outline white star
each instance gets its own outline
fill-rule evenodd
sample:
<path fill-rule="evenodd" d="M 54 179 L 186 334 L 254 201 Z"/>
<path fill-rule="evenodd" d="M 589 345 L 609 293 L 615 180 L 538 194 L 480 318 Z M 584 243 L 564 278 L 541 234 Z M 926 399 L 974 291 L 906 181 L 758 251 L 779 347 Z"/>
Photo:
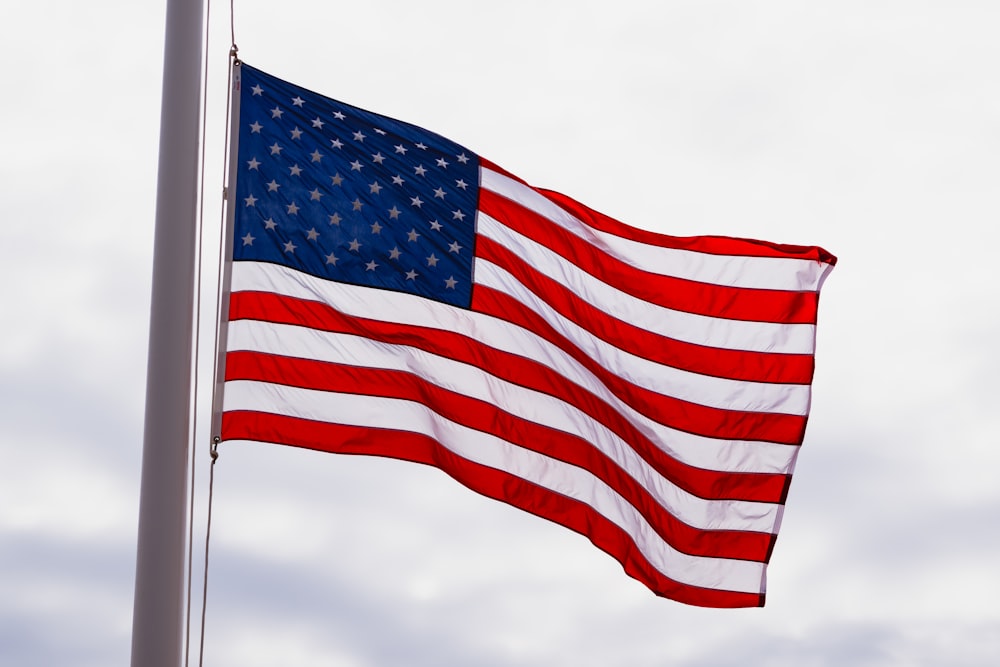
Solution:
<path fill-rule="evenodd" d="M 249 196 L 244 199 L 246 207 L 254 207 L 257 200 L 251 193 Z"/>
<path fill-rule="evenodd" d="M 339 139 L 334 139 L 330 141 L 333 148 L 340 149 L 342 148 L 343 144 Z"/>
<path fill-rule="evenodd" d="M 462 220 L 464 220 L 465 215 L 461 210 L 457 210 L 453 212 L 453 219 Z"/>
<path fill-rule="evenodd" d="M 302 132 L 298 127 L 295 127 L 290 133 L 293 140 L 297 140 L 301 138 Z"/>
<path fill-rule="evenodd" d="M 397 260 L 398 260 L 401 255 L 401 251 L 400 250 L 399 251 L 398 246 L 392 249 L 389 254 L 390 259 Z"/>
<path fill-rule="evenodd" d="M 377 153 L 371 156 L 374 163 L 381 164 L 383 163 L 384 159 L 384 157 L 380 154 L 382 153 Z"/>
<path fill-rule="evenodd" d="M 439 166 L 446 169 L 447 168 L 449 163 L 445 160 L 442 158 L 438 158 L 436 161 L 438 165 Z"/>
<path fill-rule="evenodd" d="M 288 241 L 288 242 L 284 244 L 284 251 L 287 253 L 294 253 L 295 250 L 297 246 L 294 245 L 292 241 Z"/>
<path fill-rule="evenodd" d="M 338 171 L 338 173 L 331 177 L 332 185 L 337 186 L 341 186 L 341 185 L 343 181 L 343 177 L 340 176 Z"/>
<path fill-rule="evenodd" d="M 464 190 L 467 189 L 467 185 L 465 181 L 461 179 L 460 179 L 456 181 L 456 186 L 459 188 Z"/>
<path fill-rule="evenodd" d="M 268 191 L 271 192 L 275 192 L 279 189 L 280 185 L 279 183 L 272 179 L 272 181 L 267 184 Z"/>
<path fill-rule="evenodd" d="M 406 280 L 415 280 L 418 274 L 412 269 L 406 273 Z"/>
<path fill-rule="evenodd" d="M 426 150 L 427 148 L 428 147 L 424 144 L 422 143 L 418 143 L 417 142 L 416 147 L 422 150 Z"/>
<path fill-rule="evenodd" d="M 311 155 L 311 161 L 315 163 L 316 162 L 320 162 L 323 156 L 318 150 L 315 150 Z"/>
<path fill-rule="evenodd" d="M 357 160 L 349 164 L 351 164 L 351 170 L 354 171 L 358 171 L 360 172 L 363 166 L 360 162 Z"/>
<path fill-rule="evenodd" d="M 352 251 L 358 251 L 361 245 L 361 243 L 355 238 L 350 242 L 349 246 L 349 250 Z"/>
<path fill-rule="evenodd" d="M 373 271 L 377 268 L 378 264 L 373 260 L 372 260 L 366 264 L 366 271 Z"/>
<path fill-rule="evenodd" d="M 288 215 L 296 215 L 299 209 L 299 207 L 292 201 L 286 208 Z"/>
<path fill-rule="evenodd" d="M 268 219 L 264 221 L 265 227 L 268 230 L 274 230 L 277 226 L 275 222 L 272 218 L 268 218 Z"/>
<path fill-rule="evenodd" d="M 404 179 L 402 179 L 399 175 L 395 175 L 392 180 L 394 185 L 401 185 L 404 183 Z"/>
<path fill-rule="evenodd" d="M 408 236 L 408 241 L 411 242 L 416 242 L 420 234 L 415 231 L 415 229 L 411 229 L 407 236 Z"/>
<path fill-rule="evenodd" d="M 254 158 L 247 162 L 248 166 L 248 170 L 258 170 L 258 168 L 260 164 L 260 162 L 256 160 L 255 156 Z"/>
<path fill-rule="evenodd" d="M 333 117 L 339 120 L 345 120 L 345 116 L 342 112 L 338 111 L 337 111 L 333 113 Z"/>
<path fill-rule="evenodd" d="M 370 192 L 374 194 L 379 194 L 382 186 L 376 181 L 369 185 Z"/>
<path fill-rule="evenodd" d="M 431 229 L 434 231 L 439 231 L 442 229 L 442 225 L 435 219 L 430 222 Z"/>
<path fill-rule="evenodd" d="M 399 216 L 401 212 L 394 206 L 392 208 L 388 210 L 388 212 L 390 219 L 398 219 Z"/>
<path fill-rule="evenodd" d="M 363 142 L 366 137 L 361 131 L 355 131 L 357 132 L 353 133 L 353 137 L 355 141 Z"/>
<path fill-rule="evenodd" d="M 440 198 L 444 199 L 446 195 L 446 193 L 441 187 L 438 188 L 434 190 L 434 194 L 435 198 Z"/>
<path fill-rule="evenodd" d="M 455 157 L 461 164 L 465 164 L 468 162 L 469 158 L 463 153 Z"/>
<path fill-rule="evenodd" d="M 301 107 L 304 105 L 304 100 L 298 96 L 297 96 L 291 100 L 294 106 Z"/>
<path fill-rule="evenodd" d="M 352 203 L 354 211 L 358 211 L 362 210 L 363 204 L 358 197 Z"/>
<path fill-rule="evenodd" d="M 423 202 L 420 198 L 415 196 L 411 198 L 411 205 L 420 208 Z"/>
<path fill-rule="evenodd" d="M 262 94 L 263 90 L 259 85 L 255 85 L 252 89 L 254 97 L 255 96 L 263 95 Z"/>
<path fill-rule="evenodd" d="M 329 216 L 329 225 L 340 225 L 341 218 L 337 212 Z"/>
<path fill-rule="evenodd" d="M 310 199 L 314 201 L 319 201 L 322 196 L 322 194 L 318 188 L 310 191 Z"/>
<path fill-rule="evenodd" d="M 371 230 L 373 234 L 380 234 L 380 232 L 382 228 L 382 227 L 376 220 L 371 226 Z"/>
<path fill-rule="evenodd" d="M 320 234 L 314 229 L 316 228 L 312 228 L 307 231 L 307 236 L 308 240 L 313 241 L 317 240 Z"/>
<path fill-rule="evenodd" d="M 251 129 L 252 133 L 260 133 L 262 127 L 259 123 L 255 121 L 254 123 L 249 126 Z"/>
<path fill-rule="evenodd" d="M 251 245 L 255 239 L 249 232 L 243 237 L 242 236 L 243 244 L 244 246 Z"/>
<path fill-rule="evenodd" d="M 457 282 L 453 277 L 449 277 L 449 278 L 445 280 L 446 288 L 450 289 L 454 289 L 457 283 Z"/>
<path fill-rule="evenodd" d="M 282 147 L 275 142 L 272 146 L 270 146 L 271 155 L 279 155 L 282 150 Z"/>
<path fill-rule="evenodd" d="M 324 122 L 317 116 L 316 118 L 311 121 L 313 127 L 318 129 L 322 129 Z"/>
<path fill-rule="evenodd" d="M 461 248 L 457 241 L 456 242 L 452 242 L 449 246 L 449 252 L 458 253 L 460 252 Z"/>
<path fill-rule="evenodd" d="M 326 263 L 336 265 L 337 261 L 339 260 L 334 253 L 331 252 L 330 254 L 326 256 Z"/>
<path fill-rule="evenodd" d="M 296 164 L 289 168 L 290 172 L 290 175 L 295 176 L 299 176 L 303 170 Z"/>
<path fill-rule="evenodd" d="M 278 118 L 280 119 L 283 113 L 280 109 L 280 108 L 276 106 L 275 108 L 271 110 L 272 119 L 273 118 Z"/>
<path fill-rule="evenodd" d="M 414 170 L 416 175 L 423 176 L 426 172 L 426 170 L 422 165 L 418 165 Z"/>
<path fill-rule="evenodd" d="M 401 144 L 394 146 L 396 154 L 405 154 L 408 150 Z"/>
<path fill-rule="evenodd" d="M 378 134 L 384 136 L 386 135 L 386 132 L 383 130 L 379 128 L 374 128 L 374 131 Z"/>
<path fill-rule="evenodd" d="M 437 266 L 436 265 L 439 261 L 433 253 L 428 257 L 426 259 L 427 263 L 429 267 Z"/>

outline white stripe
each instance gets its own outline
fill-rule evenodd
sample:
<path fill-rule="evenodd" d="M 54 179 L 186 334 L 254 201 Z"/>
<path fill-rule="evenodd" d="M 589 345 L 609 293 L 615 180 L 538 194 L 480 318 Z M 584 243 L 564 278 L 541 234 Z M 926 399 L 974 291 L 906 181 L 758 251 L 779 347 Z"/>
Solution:
<path fill-rule="evenodd" d="M 501 222 L 481 212 L 477 220 L 478 232 L 507 248 L 536 270 L 563 285 L 580 298 L 596 308 L 622 321 L 667 337 L 695 344 L 726 349 L 801 354 L 813 354 L 815 345 L 815 326 L 811 324 L 785 324 L 724 319 L 669 309 L 649 302 L 624 292 L 601 281 L 551 250 L 507 227 Z M 484 260 L 477 260 L 476 283 L 481 282 L 477 266 Z"/>
<path fill-rule="evenodd" d="M 371 298 L 375 290 L 323 280 L 285 267 L 268 263 L 234 262 L 232 270 L 232 292 L 261 291 L 331 304 L 347 315 L 448 331 L 467 336 L 495 348 L 508 349 L 521 356 L 527 356 L 530 351 L 516 348 L 518 341 L 510 342 L 505 336 L 523 331 L 498 319 L 413 296 L 386 290 L 377 290 L 377 298 Z M 798 447 L 777 443 L 715 439 L 672 429 L 642 415 L 613 394 L 589 372 L 556 348 L 543 341 L 537 341 L 529 347 L 542 349 L 535 359 L 598 397 L 633 423 L 666 453 L 679 461 L 709 470 L 791 473 Z"/>
<path fill-rule="evenodd" d="M 645 558 L 659 571 L 672 579 L 689 585 L 757 594 L 762 592 L 764 564 L 740 560 L 690 556 L 679 552 L 663 541 L 635 509 L 600 480 L 585 470 L 516 446 L 499 438 L 451 422 L 421 404 L 409 401 L 316 391 L 257 382 L 238 381 L 226 383 L 224 411 L 251 410 L 331 423 L 407 431 L 427 435 L 462 458 L 505 472 L 586 504 L 630 535 Z"/>
<path fill-rule="evenodd" d="M 552 221 L 591 245 L 624 262 L 653 273 L 713 284 L 752 288 L 798 291 L 818 291 L 831 266 L 815 260 L 792 258 L 752 257 L 712 254 L 654 246 L 631 240 L 591 228 L 551 201 L 529 187 L 500 173 L 480 167 L 480 186 L 507 198 Z"/>
<path fill-rule="evenodd" d="M 810 385 L 753 382 L 708 376 L 667 366 L 621 350 L 560 315 L 543 300 L 503 268 L 483 260 L 477 260 L 476 283 L 504 292 L 534 311 L 588 356 L 634 385 L 705 406 L 727 410 L 735 410 L 802 415 L 808 414 Z"/>
<path fill-rule="evenodd" d="M 367 290 L 362 292 L 346 289 L 339 283 L 311 277 L 280 266 L 263 263 L 235 262 L 232 292 L 248 289 L 286 293 L 279 283 L 297 288 L 291 295 L 334 304 L 346 314 L 411 325 L 426 326 L 464 334 L 495 348 L 543 363 L 578 384 L 590 386 L 601 382 L 563 350 L 525 329 L 493 317 L 388 290 Z M 556 314 L 509 274 L 487 262 L 477 264 L 477 282 L 498 287 L 531 306 L 592 358 L 633 384 L 663 395 L 714 408 L 800 415 L 807 414 L 810 387 L 806 385 L 755 383 L 701 375 L 679 370 L 626 353 L 597 338 Z M 246 287 L 236 280 L 253 275 L 263 279 L 259 284 L 253 277 Z"/>
<path fill-rule="evenodd" d="M 678 488 L 662 477 L 621 438 L 581 411 L 557 398 L 504 381 L 476 367 L 412 347 L 382 343 L 358 336 L 318 331 L 298 326 L 252 321 L 237 321 L 230 324 L 228 350 L 245 350 L 290 357 L 307 358 L 354 367 L 376 368 L 411 373 L 435 385 L 487 403 L 516 416 L 578 437 L 591 444 L 613 461 L 650 493 L 659 504 L 683 522 L 699 529 L 739 530 L 774 533 L 780 505 L 743 501 L 702 499 Z"/>

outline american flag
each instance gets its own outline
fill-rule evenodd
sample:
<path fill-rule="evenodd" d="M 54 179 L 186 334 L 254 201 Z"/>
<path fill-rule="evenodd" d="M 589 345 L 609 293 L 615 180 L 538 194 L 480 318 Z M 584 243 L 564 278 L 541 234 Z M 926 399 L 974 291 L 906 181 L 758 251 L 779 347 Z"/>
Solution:
<path fill-rule="evenodd" d="M 467 148 L 421 128 L 329 99 L 242 64 L 235 66 L 236 176 L 229 202 L 232 222 L 220 408 L 220 439 L 275 443 L 335 452 L 393 457 L 436 466 L 467 487 L 580 532 L 658 595 L 697 605 L 727 608 L 764 605 L 765 575 L 810 406 L 818 293 L 836 259 L 822 249 L 720 237 L 672 237 L 629 227 L 557 193 L 532 187 Z"/>

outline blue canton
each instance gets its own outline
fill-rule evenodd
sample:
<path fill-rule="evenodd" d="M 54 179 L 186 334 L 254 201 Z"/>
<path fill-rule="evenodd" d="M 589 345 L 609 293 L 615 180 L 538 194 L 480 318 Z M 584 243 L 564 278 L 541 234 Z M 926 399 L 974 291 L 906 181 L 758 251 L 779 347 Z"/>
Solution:
<path fill-rule="evenodd" d="M 401 291 L 464 307 L 470 304 L 478 186 L 478 155 L 427 130 L 335 101 L 283 81 L 243 64 L 239 115 L 237 181 L 235 200 L 233 260 L 263 261 L 284 265 L 319 277 L 357 285 Z"/>

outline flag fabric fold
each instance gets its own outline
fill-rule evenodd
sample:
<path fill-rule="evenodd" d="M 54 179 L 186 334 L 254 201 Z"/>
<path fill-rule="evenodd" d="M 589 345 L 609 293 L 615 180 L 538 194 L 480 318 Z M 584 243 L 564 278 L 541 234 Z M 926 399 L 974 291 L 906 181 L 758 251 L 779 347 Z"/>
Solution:
<path fill-rule="evenodd" d="M 435 466 L 471 489 L 575 530 L 620 562 L 626 571 L 659 595 L 703 607 L 763 606 L 766 572 L 810 407 L 819 290 L 837 259 L 822 249 L 723 237 L 672 237 L 627 226 L 558 193 L 536 188 L 457 143 L 421 128 L 347 105 L 238 63 L 235 71 L 234 140 L 236 147 L 229 203 L 231 223 L 217 415 L 220 440 L 276 443 L 332 452 L 392 457 Z"/>

